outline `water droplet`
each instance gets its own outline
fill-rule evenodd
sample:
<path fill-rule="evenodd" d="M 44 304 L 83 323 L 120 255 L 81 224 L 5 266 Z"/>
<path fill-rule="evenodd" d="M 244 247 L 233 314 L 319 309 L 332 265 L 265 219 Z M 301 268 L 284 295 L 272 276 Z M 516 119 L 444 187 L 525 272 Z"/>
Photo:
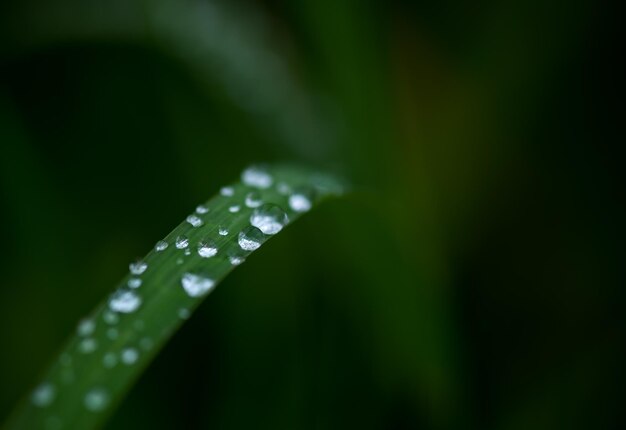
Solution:
<path fill-rule="evenodd" d="M 283 182 L 279 182 L 277 185 L 277 189 L 278 193 L 283 195 L 287 195 L 291 193 L 291 188 L 288 184 Z"/>
<path fill-rule="evenodd" d="M 148 266 L 145 262 L 141 261 L 137 261 L 137 262 L 129 264 L 129 268 L 131 273 L 135 275 L 140 275 L 144 273 Z"/>
<path fill-rule="evenodd" d="M 196 213 L 201 214 L 205 214 L 209 212 L 209 208 L 206 206 L 202 205 L 198 205 L 196 208 Z"/>
<path fill-rule="evenodd" d="M 184 235 L 181 235 L 176 238 L 175 243 L 176 248 L 181 249 L 187 248 L 188 244 L 189 246 L 189 241 L 188 237 Z"/>
<path fill-rule="evenodd" d="M 310 194 L 303 191 L 299 191 L 292 194 L 289 198 L 289 205 L 292 210 L 296 212 L 306 212 L 310 210 L 312 206 L 312 198 Z"/>
<path fill-rule="evenodd" d="M 269 188 L 273 184 L 273 177 L 269 174 L 265 168 L 258 166 L 251 166 L 243 171 L 241 177 L 243 183 L 251 187 L 263 189 Z"/>
<path fill-rule="evenodd" d="M 199 227 L 203 225 L 203 221 L 197 215 L 193 214 L 191 215 L 189 215 L 186 219 L 186 221 L 194 227 Z"/>
<path fill-rule="evenodd" d="M 165 250 L 169 245 L 165 240 L 161 240 L 157 242 L 155 246 L 155 251 L 157 252 L 161 252 Z"/>
<path fill-rule="evenodd" d="M 124 364 L 128 365 L 132 365 L 133 364 L 138 360 L 139 356 L 139 355 L 138 351 L 134 348 L 124 348 L 126 349 L 122 350 L 121 356 L 121 360 Z"/>
<path fill-rule="evenodd" d="M 90 319 L 83 319 L 79 324 L 77 328 L 77 332 L 79 336 L 86 336 L 90 335 L 94 332 L 96 325 L 94 321 Z"/>
<path fill-rule="evenodd" d="M 238 205 L 232 205 L 234 206 L 230 206 L 228 210 L 232 213 L 236 213 L 240 211 L 240 206 Z"/>
<path fill-rule="evenodd" d="M 55 386 L 50 383 L 46 382 L 38 386 L 33 392 L 31 396 L 31 400 L 34 405 L 40 407 L 45 407 L 51 404 L 54 400 L 56 394 L 56 390 Z"/>
<path fill-rule="evenodd" d="M 218 251 L 217 246 L 215 242 L 211 240 L 207 240 L 199 243 L 197 250 L 198 254 L 203 258 L 208 258 L 212 257 L 216 255 Z"/>
<path fill-rule="evenodd" d="M 287 214 L 279 206 L 271 204 L 264 204 L 264 205 L 254 210 L 250 218 L 250 222 L 252 226 L 256 227 L 265 234 L 272 235 L 278 233 L 287 224 L 288 220 Z"/>
<path fill-rule="evenodd" d="M 262 232 L 262 231 L 257 228 L 252 226 L 249 226 L 239 233 L 238 243 L 241 248 L 246 251 L 253 251 L 259 248 L 265 239 L 265 237 Z"/>
<path fill-rule="evenodd" d="M 105 354 L 102 361 L 105 368 L 112 368 L 116 366 L 118 362 L 117 356 L 113 353 L 109 353 L 111 352 Z"/>
<path fill-rule="evenodd" d="M 194 274 L 190 273 L 185 273 L 182 278 L 181 281 L 182 286 L 187 293 L 191 297 L 198 297 L 206 294 L 214 287 L 215 283 L 212 279 Z"/>
<path fill-rule="evenodd" d="M 98 345 L 96 340 L 92 338 L 87 338 L 82 340 L 79 344 L 79 351 L 84 354 L 89 354 L 95 351 L 96 350 Z"/>
<path fill-rule="evenodd" d="M 110 311 L 105 311 L 103 314 L 103 318 L 106 323 L 112 325 L 116 324 L 119 322 L 119 318 L 118 314 L 115 313 Z"/>
<path fill-rule="evenodd" d="M 225 236 L 229 234 L 229 230 L 227 228 L 220 226 L 218 230 L 218 234 L 222 236 Z"/>
<path fill-rule="evenodd" d="M 178 265 L 180 265 L 185 261 L 182 258 L 178 258 L 176 261 L 177 266 Z"/>
<path fill-rule="evenodd" d="M 222 187 L 220 191 L 220 194 L 224 196 L 233 196 L 234 194 L 234 188 L 229 186 L 224 186 L 226 187 Z"/>
<path fill-rule="evenodd" d="M 84 404 L 87 409 L 94 412 L 98 412 L 104 410 L 108 406 L 109 400 L 109 395 L 107 391 L 103 388 L 98 387 L 94 388 L 87 392 L 84 398 Z"/>
<path fill-rule="evenodd" d="M 125 313 L 131 313 L 135 311 L 141 304 L 141 299 L 135 292 L 123 290 L 119 290 L 114 293 L 109 302 L 109 306 L 111 310 L 118 312 Z"/>
<path fill-rule="evenodd" d="M 119 334 L 118 330 L 115 328 L 109 328 L 106 333 L 108 338 L 111 340 L 116 340 Z"/>
<path fill-rule="evenodd" d="M 188 247 L 186 250 L 185 248 L 184 255 L 186 255 L 187 256 L 191 254 L 191 251 Z"/>
<path fill-rule="evenodd" d="M 146 351 L 151 350 L 154 344 L 152 340 L 148 337 L 143 337 L 139 342 L 140 347 L 144 350 Z"/>
<path fill-rule="evenodd" d="M 180 310 L 179 308 L 178 314 L 179 318 L 185 320 L 189 318 L 190 316 L 190 311 L 186 308 L 181 308 Z"/>
<path fill-rule="evenodd" d="M 261 194 L 257 191 L 253 191 L 249 193 L 248 193 L 245 199 L 245 205 L 250 208 L 254 208 L 259 207 L 262 203 Z"/>
<path fill-rule="evenodd" d="M 128 287 L 135 289 L 141 286 L 142 284 L 142 280 L 139 278 L 131 278 L 130 280 L 129 278 L 128 284 L 127 282 Z"/>

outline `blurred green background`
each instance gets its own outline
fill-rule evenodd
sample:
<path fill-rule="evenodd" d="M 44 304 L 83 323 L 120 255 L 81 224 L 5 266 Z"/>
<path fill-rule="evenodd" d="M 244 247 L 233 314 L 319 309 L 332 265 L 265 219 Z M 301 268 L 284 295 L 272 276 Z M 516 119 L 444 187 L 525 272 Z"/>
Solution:
<path fill-rule="evenodd" d="M 161 353 L 107 425 L 109 429 L 251 428 L 260 429 L 617 429 L 626 427 L 624 358 L 624 200 L 622 184 L 623 105 L 619 14 L 613 6 L 590 0 L 564 2 L 516 0 L 483 2 L 326 1 L 74 0 L 14 0 L 0 4 L 0 274 L 0 423 L 31 389 L 79 320 L 97 304 L 126 272 L 128 262 L 144 254 L 198 204 L 234 178 L 250 162 L 296 161 L 340 172 L 356 185 L 352 197 L 327 204 L 281 234 L 224 282 Z"/>

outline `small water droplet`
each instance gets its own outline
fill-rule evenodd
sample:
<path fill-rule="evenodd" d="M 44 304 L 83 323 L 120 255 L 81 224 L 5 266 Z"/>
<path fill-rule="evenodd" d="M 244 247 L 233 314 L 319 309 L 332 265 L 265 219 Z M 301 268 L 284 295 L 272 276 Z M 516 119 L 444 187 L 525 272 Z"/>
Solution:
<path fill-rule="evenodd" d="M 140 275 L 145 272 L 148 266 L 144 261 L 136 261 L 138 262 L 130 263 L 129 266 L 130 272 L 135 275 Z"/>
<path fill-rule="evenodd" d="M 86 336 L 91 335 L 94 331 L 96 326 L 95 322 L 91 319 L 83 319 L 79 324 L 77 328 L 77 332 L 79 336 Z"/>
<path fill-rule="evenodd" d="M 265 168 L 258 166 L 251 166 L 243 171 L 241 177 L 243 183 L 251 187 L 263 189 L 269 188 L 273 184 L 273 177 L 269 174 Z"/>
<path fill-rule="evenodd" d="M 38 386 L 33 392 L 31 396 L 31 400 L 34 405 L 40 407 L 45 407 L 51 404 L 54 400 L 56 394 L 56 390 L 55 386 L 50 383 L 46 382 Z"/>
<path fill-rule="evenodd" d="M 298 191 L 300 192 L 296 192 L 289 197 L 289 205 L 292 210 L 296 212 L 306 212 L 310 210 L 312 206 L 312 198 L 309 193 L 306 193 L 302 191 Z"/>
<path fill-rule="evenodd" d="M 140 287 L 142 284 L 142 280 L 139 278 L 131 278 L 127 283 L 128 287 L 135 289 Z"/>
<path fill-rule="evenodd" d="M 254 210 L 250 218 L 250 222 L 252 226 L 256 227 L 265 234 L 272 235 L 278 233 L 287 224 L 288 220 L 287 214 L 279 206 L 271 204 L 264 204 L 264 205 Z"/>
<path fill-rule="evenodd" d="M 178 314 L 179 318 L 185 320 L 189 318 L 190 316 L 190 311 L 186 308 L 181 308 L 180 310 L 179 308 Z"/>
<path fill-rule="evenodd" d="M 89 411 L 98 412 L 104 410 L 108 406 L 109 400 L 109 395 L 107 391 L 103 388 L 98 387 L 92 389 L 87 392 L 84 398 L 84 405 Z"/>
<path fill-rule="evenodd" d="M 249 193 L 248 193 L 245 199 L 245 205 L 250 208 L 254 208 L 258 207 L 262 204 L 262 200 L 261 195 L 258 191 L 253 191 Z"/>
<path fill-rule="evenodd" d="M 211 240 L 207 240 L 199 243 L 197 250 L 198 254 L 203 258 L 208 258 L 212 257 L 216 255 L 218 251 L 217 246 L 215 242 Z"/>
<path fill-rule="evenodd" d="M 111 310 L 118 312 L 125 313 L 131 313 L 135 311 L 141 304 L 141 298 L 137 294 L 132 291 L 119 290 L 114 293 L 109 302 L 109 306 Z"/>
<path fill-rule="evenodd" d="M 183 264 L 184 260 L 182 258 L 178 258 L 176 261 L 176 264 L 179 265 Z"/>
<path fill-rule="evenodd" d="M 259 248 L 264 241 L 265 237 L 261 230 L 257 228 L 252 226 L 248 226 L 243 230 L 239 233 L 238 243 L 241 248 L 246 251 L 253 251 Z"/>
<path fill-rule="evenodd" d="M 143 337 L 139 342 L 140 347 L 145 351 L 151 350 L 154 344 L 152 340 L 148 337 Z"/>
<path fill-rule="evenodd" d="M 214 287 L 215 283 L 212 279 L 194 274 L 190 273 L 185 273 L 181 279 L 181 283 L 183 288 L 187 293 L 191 297 L 199 297 L 206 294 Z"/>
<path fill-rule="evenodd" d="M 187 256 L 191 254 L 191 251 L 188 247 L 186 250 L 185 248 L 184 255 L 186 255 Z"/>
<path fill-rule="evenodd" d="M 238 205 L 232 205 L 234 206 L 230 206 L 228 210 L 229 210 L 230 213 L 236 213 L 240 211 L 240 206 Z"/>
<path fill-rule="evenodd" d="M 175 243 L 176 248 L 181 249 L 187 248 L 188 244 L 189 246 L 189 241 L 188 237 L 184 235 L 181 235 L 176 238 Z"/>
<path fill-rule="evenodd" d="M 122 350 L 121 356 L 121 360 L 124 364 L 128 365 L 132 365 L 133 364 L 138 360 L 139 356 L 139 355 L 138 351 L 134 348 L 126 348 Z"/>
<path fill-rule="evenodd" d="M 203 221 L 197 215 L 193 214 L 191 215 L 189 215 L 186 219 L 186 221 L 194 227 L 199 227 L 203 225 Z"/>
<path fill-rule="evenodd" d="M 102 361 L 105 368 L 112 368 L 116 366 L 118 362 L 117 356 L 113 353 L 109 353 L 111 352 L 105 354 Z"/>
<path fill-rule="evenodd" d="M 155 251 L 157 252 L 161 252 L 165 250 L 169 245 L 165 240 L 159 240 L 155 245 Z"/>
<path fill-rule="evenodd" d="M 224 236 L 228 235 L 229 234 L 229 230 L 227 228 L 220 226 L 218 232 L 219 235 Z"/>
<path fill-rule="evenodd" d="M 287 195 L 291 193 L 291 188 L 288 184 L 283 182 L 279 182 L 277 185 L 277 190 L 279 194 L 283 195 Z"/>
<path fill-rule="evenodd" d="M 119 322 L 119 318 L 118 314 L 115 313 L 110 311 L 105 311 L 103 314 L 103 318 L 106 323 L 112 325 L 116 324 Z"/>
<path fill-rule="evenodd" d="M 226 187 L 222 187 L 220 191 L 220 194 L 224 196 L 233 196 L 234 194 L 234 188 L 229 186 L 224 186 Z"/>
<path fill-rule="evenodd" d="M 111 340 L 116 340 L 119 334 L 118 330 L 115 328 L 109 328 L 106 333 L 108 338 Z"/>
<path fill-rule="evenodd" d="M 92 338 L 87 338 L 82 340 L 79 344 L 79 351 L 84 354 L 89 354 L 95 351 L 96 350 L 98 345 L 96 340 Z"/>
<path fill-rule="evenodd" d="M 196 213 L 201 214 L 205 214 L 209 212 L 209 208 L 207 206 L 203 205 L 198 205 L 196 208 Z"/>

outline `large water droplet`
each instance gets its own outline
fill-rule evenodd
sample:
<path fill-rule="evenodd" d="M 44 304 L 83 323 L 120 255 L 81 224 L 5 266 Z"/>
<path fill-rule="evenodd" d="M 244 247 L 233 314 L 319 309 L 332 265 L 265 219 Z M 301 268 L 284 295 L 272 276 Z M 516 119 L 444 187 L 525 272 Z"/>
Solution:
<path fill-rule="evenodd" d="M 255 208 L 261 206 L 262 202 L 261 194 L 257 191 L 253 191 L 249 193 L 248 193 L 245 199 L 245 205 L 250 208 Z"/>
<path fill-rule="evenodd" d="M 148 267 L 147 263 L 143 261 L 137 261 L 137 262 L 129 264 L 129 268 L 131 273 L 135 275 L 140 275 L 145 272 L 145 271 Z"/>
<path fill-rule="evenodd" d="M 243 171 L 241 177 L 243 183 L 251 187 L 263 189 L 269 188 L 273 182 L 273 177 L 269 174 L 265 168 L 258 166 L 251 166 Z"/>
<path fill-rule="evenodd" d="M 155 246 L 155 251 L 157 252 L 161 252 L 165 250 L 169 245 L 165 240 L 161 240 L 157 242 Z"/>
<path fill-rule="evenodd" d="M 130 278 L 127 283 L 128 287 L 135 289 L 140 287 L 142 284 L 142 280 L 139 278 Z"/>
<path fill-rule="evenodd" d="M 138 351 L 134 348 L 126 348 L 122 350 L 121 356 L 121 360 L 124 364 L 128 365 L 132 365 L 133 364 L 138 360 L 139 356 L 139 355 Z"/>
<path fill-rule="evenodd" d="M 137 294 L 132 291 L 123 290 L 119 290 L 114 293 L 109 302 L 109 306 L 111 310 L 118 312 L 125 313 L 131 313 L 135 311 L 141 304 L 141 298 Z"/>
<path fill-rule="evenodd" d="M 91 319 L 83 319 L 79 324 L 77 328 L 77 332 L 79 336 L 86 336 L 91 335 L 94 331 L 96 326 L 95 322 Z"/>
<path fill-rule="evenodd" d="M 208 258 L 212 257 L 216 255 L 218 251 L 217 246 L 215 242 L 209 239 L 201 242 L 198 245 L 197 251 L 200 256 L 204 258 Z"/>
<path fill-rule="evenodd" d="M 46 382 L 38 386 L 33 392 L 31 396 L 31 400 L 34 405 L 40 407 L 45 407 L 51 404 L 54 400 L 56 393 L 55 386 L 50 383 Z"/>
<path fill-rule="evenodd" d="M 265 234 L 272 235 L 278 233 L 287 224 L 288 220 L 287 214 L 279 206 L 271 204 L 264 204 L 264 205 L 254 210 L 250 218 L 250 222 L 252 226 L 256 227 Z"/>
<path fill-rule="evenodd" d="M 253 251 L 259 248 L 264 241 L 265 237 L 262 231 L 257 228 L 252 226 L 248 226 L 243 230 L 239 233 L 238 243 L 241 248 L 246 251 Z"/>
<path fill-rule="evenodd" d="M 87 338 L 82 340 L 79 344 L 79 351 L 84 354 L 89 354 L 93 352 L 97 349 L 98 344 L 96 340 L 92 338 Z"/>
<path fill-rule="evenodd" d="M 98 412 L 104 410 L 108 405 L 110 398 L 108 392 L 103 388 L 98 387 L 92 389 L 87 392 L 84 398 L 84 405 L 89 411 Z"/>
<path fill-rule="evenodd" d="M 205 214 L 209 212 L 209 208 L 207 206 L 203 205 L 198 205 L 196 208 L 196 213 L 201 214 Z"/>
<path fill-rule="evenodd" d="M 234 194 L 234 188 L 229 186 L 224 186 L 226 187 L 222 187 L 220 191 L 220 194 L 224 196 L 233 196 Z"/>
<path fill-rule="evenodd" d="M 206 294 L 214 287 L 215 283 L 212 279 L 194 274 L 190 273 L 185 273 L 182 278 L 181 281 L 182 286 L 186 292 L 190 297 L 199 297 Z"/>
<path fill-rule="evenodd" d="M 194 227 L 199 227 L 203 225 L 203 220 L 193 213 L 186 218 L 186 221 Z"/>
<path fill-rule="evenodd" d="M 176 238 L 175 243 L 176 248 L 181 249 L 187 248 L 188 244 L 189 246 L 189 241 L 188 237 L 184 235 L 181 235 Z"/>

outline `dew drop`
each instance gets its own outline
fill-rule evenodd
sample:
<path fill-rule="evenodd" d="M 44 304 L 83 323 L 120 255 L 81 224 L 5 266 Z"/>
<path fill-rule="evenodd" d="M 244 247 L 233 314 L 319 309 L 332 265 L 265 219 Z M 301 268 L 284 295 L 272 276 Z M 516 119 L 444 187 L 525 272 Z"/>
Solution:
<path fill-rule="evenodd" d="M 255 166 L 251 166 L 243 171 L 241 177 L 243 183 L 251 187 L 263 189 L 269 188 L 273 184 L 273 179 L 271 175 L 263 167 Z"/>
<path fill-rule="evenodd" d="M 182 258 L 178 258 L 176 261 L 176 264 L 179 265 L 183 264 L 184 260 Z"/>
<path fill-rule="evenodd" d="M 165 250 L 169 245 L 165 240 L 159 240 L 155 245 L 155 251 L 157 252 L 161 252 Z"/>
<path fill-rule="evenodd" d="M 118 362 L 117 356 L 113 353 L 108 353 L 106 354 L 105 354 L 102 361 L 105 368 L 112 368 L 116 366 Z"/>
<path fill-rule="evenodd" d="M 292 210 L 296 212 L 306 212 L 310 210 L 312 206 L 312 201 L 309 196 L 302 192 L 296 192 L 289 197 L 289 205 Z"/>
<path fill-rule="evenodd" d="M 103 318 L 106 323 L 112 325 L 116 324 L 119 322 L 119 318 L 118 314 L 115 313 L 110 311 L 105 311 L 103 314 Z"/>
<path fill-rule="evenodd" d="M 278 193 L 283 195 L 287 195 L 291 193 L 291 188 L 288 184 L 283 182 L 279 182 L 277 185 L 277 189 Z"/>
<path fill-rule="evenodd" d="M 197 215 L 193 214 L 191 215 L 189 215 L 186 219 L 186 221 L 194 227 L 199 227 L 203 225 L 203 221 Z"/>
<path fill-rule="evenodd" d="M 261 194 L 257 191 L 253 191 L 249 193 L 248 193 L 245 199 L 245 205 L 250 208 L 254 208 L 259 207 L 262 203 Z"/>
<path fill-rule="evenodd" d="M 188 247 L 186 250 L 185 248 L 184 255 L 186 255 L 187 256 L 191 254 L 191 251 Z"/>
<path fill-rule="evenodd" d="M 206 294 L 214 287 L 215 283 L 212 279 L 194 274 L 190 273 L 185 273 L 181 279 L 181 283 L 183 288 L 190 297 L 199 297 Z"/>
<path fill-rule="evenodd" d="M 141 261 L 137 261 L 137 262 L 129 264 L 129 268 L 131 273 L 135 275 L 140 275 L 144 273 L 148 266 L 145 262 Z"/>
<path fill-rule="evenodd" d="M 31 400 L 34 405 L 40 407 L 45 407 L 51 404 L 54 400 L 56 394 L 56 390 L 55 386 L 50 383 L 46 382 L 38 386 L 33 392 L 31 396 Z"/>
<path fill-rule="evenodd" d="M 256 227 L 265 234 L 272 235 L 278 233 L 287 224 L 288 220 L 287 214 L 279 206 L 271 204 L 264 204 L 264 205 L 254 210 L 250 218 L 250 222 L 252 226 Z"/>
<path fill-rule="evenodd" d="M 102 388 L 98 387 L 92 389 L 87 392 L 84 398 L 84 405 L 89 411 L 98 412 L 104 410 L 107 406 L 109 402 L 109 395 L 107 391 Z"/>
<path fill-rule="evenodd" d="M 209 208 L 207 206 L 203 205 L 198 205 L 196 208 L 196 213 L 201 214 L 205 214 L 209 212 Z"/>
<path fill-rule="evenodd" d="M 227 228 L 223 227 L 220 226 L 218 230 L 218 234 L 222 236 L 225 236 L 229 234 L 229 230 Z"/>
<path fill-rule="evenodd" d="M 141 299 L 135 292 L 123 290 L 119 290 L 114 293 L 109 302 L 109 306 L 112 311 L 124 313 L 131 313 L 135 311 L 141 304 Z"/>
<path fill-rule="evenodd" d="M 92 338 L 87 338 L 82 340 L 79 344 L 79 351 L 84 354 L 89 354 L 95 351 L 96 350 L 98 345 L 96 340 Z"/>
<path fill-rule="evenodd" d="M 138 360 L 139 356 L 139 355 L 138 351 L 134 348 L 124 348 L 126 349 L 122 350 L 121 356 L 121 360 L 124 364 L 128 365 L 132 365 L 133 364 Z"/>
<path fill-rule="evenodd" d="M 217 246 L 215 242 L 211 240 L 207 240 L 199 243 L 197 250 L 198 254 L 203 258 L 208 258 L 212 257 L 216 255 L 218 251 Z"/>
<path fill-rule="evenodd" d="M 190 311 L 186 308 L 181 308 L 180 310 L 179 308 L 178 314 L 179 318 L 185 320 L 189 318 L 190 316 Z"/>
<path fill-rule="evenodd" d="M 188 244 L 189 246 L 189 241 L 188 237 L 184 235 L 181 235 L 176 238 L 175 243 L 176 248 L 181 249 L 187 248 Z"/>
<path fill-rule="evenodd" d="M 262 231 L 257 228 L 252 226 L 248 226 L 243 230 L 239 234 L 238 243 L 241 248 L 246 251 L 253 251 L 259 248 L 265 239 Z"/>
<path fill-rule="evenodd" d="M 142 284 L 142 280 L 139 278 L 131 278 L 127 283 L 128 287 L 135 289 L 140 287 Z"/>
<path fill-rule="evenodd" d="M 83 319 L 79 324 L 77 328 L 77 332 L 79 336 L 86 336 L 90 335 L 94 332 L 96 325 L 94 321 L 90 319 Z"/>
<path fill-rule="evenodd" d="M 230 213 L 236 213 L 240 211 L 240 206 L 238 205 L 232 205 L 234 206 L 230 206 L 228 210 L 229 210 Z"/>
<path fill-rule="evenodd" d="M 151 338 L 147 337 L 143 337 L 139 342 L 140 347 L 145 351 L 151 350 L 154 344 Z"/>
<path fill-rule="evenodd" d="M 234 188 L 229 186 L 226 186 L 221 188 L 220 193 L 223 196 L 233 196 L 234 194 Z"/>

